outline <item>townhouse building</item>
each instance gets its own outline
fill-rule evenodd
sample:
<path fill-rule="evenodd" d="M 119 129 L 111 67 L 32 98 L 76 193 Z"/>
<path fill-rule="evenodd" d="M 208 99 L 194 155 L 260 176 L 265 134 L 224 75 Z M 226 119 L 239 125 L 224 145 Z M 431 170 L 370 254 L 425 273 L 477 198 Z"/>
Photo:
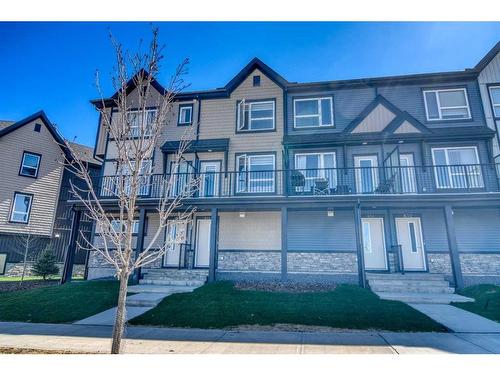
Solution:
<path fill-rule="evenodd" d="M 165 230 L 186 233 L 182 241 L 171 248 L 160 262 L 142 270 L 141 283 L 159 283 L 169 277 L 182 279 L 279 280 L 358 283 L 364 286 L 367 278 L 377 275 L 410 274 L 429 275 L 429 280 L 444 279 L 456 287 L 478 283 L 500 281 L 500 186 L 494 158 L 496 126 L 492 124 L 497 103 L 496 78 L 483 79 L 489 69 L 499 76 L 498 45 L 479 66 L 461 71 L 308 83 L 290 82 L 256 57 L 222 88 L 176 95 L 172 117 L 166 122 L 161 146 L 157 148 L 148 166 L 152 174 L 138 203 L 136 251 L 140 252 L 160 224 L 155 210 L 160 189 L 155 185 L 162 175 L 174 174 L 180 187 L 195 176 L 201 178 L 201 188 L 186 204 L 197 208 L 191 224 L 173 222 Z M 114 143 L 100 122 L 94 155 L 104 160 L 98 183 L 106 187 L 116 176 Z M 188 128 L 196 135 L 181 166 L 172 166 L 172 156 Z M 110 276 L 114 273 L 97 254 L 91 253 L 88 265 L 89 279 Z M 107 188 L 100 197 L 111 213 L 116 207 L 114 198 Z M 114 112 L 112 95 L 105 103 L 112 121 Z M 131 79 L 127 92 L 132 101 L 136 90 Z M 159 95 L 165 90 L 158 81 L 153 83 Z M 484 109 L 483 102 L 492 99 L 489 112 Z M 97 100 L 92 103 L 99 108 L 103 101 Z M 485 99 L 485 84 L 491 94 Z M 97 232 L 92 241 L 101 241 Z"/>
<path fill-rule="evenodd" d="M 97 173 L 100 168 L 100 162 L 93 157 L 93 149 L 73 142 L 72 146 L 76 155 L 71 155 L 64 145 L 63 139 L 43 111 L 31 115 L 19 121 L 0 121 L 0 274 L 12 276 L 21 275 L 25 252 L 28 245 L 27 261 L 29 262 L 28 273 L 33 263 L 48 245 L 53 249 L 58 261 L 62 265 L 69 241 L 73 213 L 71 205 L 67 204 L 69 197 L 69 180 L 71 175 L 64 167 L 65 158 L 77 157 L 86 162 L 90 169 Z M 77 273 L 83 275 L 87 253 L 78 251 L 73 262 L 78 265 Z M 85 219 L 81 222 L 80 229 L 89 236 L 93 224 Z"/>

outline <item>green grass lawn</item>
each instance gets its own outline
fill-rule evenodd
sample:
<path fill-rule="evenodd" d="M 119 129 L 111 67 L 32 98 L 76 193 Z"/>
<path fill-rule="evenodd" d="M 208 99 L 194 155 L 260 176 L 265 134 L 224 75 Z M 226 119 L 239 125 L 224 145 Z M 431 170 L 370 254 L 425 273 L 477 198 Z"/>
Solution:
<path fill-rule="evenodd" d="M 398 302 L 381 300 L 369 290 L 350 285 L 342 285 L 329 292 L 292 293 L 252 291 L 235 289 L 230 282 L 218 282 L 212 284 L 208 284 L 190 293 L 175 294 L 166 298 L 155 308 L 132 320 L 130 324 L 173 327 L 220 328 L 242 325 L 250 325 L 299 324 L 354 329 L 371 329 L 397 331 L 444 331 L 441 325 L 405 304 Z"/>
<path fill-rule="evenodd" d="M 58 285 L 30 290 L 0 293 L 0 321 L 12 321 L 54 323 L 73 322 L 95 314 L 115 306 L 118 298 L 118 283 L 114 281 L 78 281 L 62 285 Z"/>
<path fill-rule="evenodd" d="M 500 286 L 484 284 L 469 287 L 458 291 L 458 293 L 468 297 L 474 298 L 476 302 L 462 303 L 453 303 L 454 306 L 458 307 L 483 316 L 490 319 L 500 322 Z"/>
<path fill-rule="evenodd" d="M 0 282 L 7 282 L 20 281 L 22 277 L 18 276 L 0 276 Z M 23 281 L 38 281 L 43 280 L 43 278 L 39 276 L 25 276 Z M 83 276 L 76 276 L 78 277 L 73 277 L 73 280 L 83 280 Z M 48 280 L 58 280 L 61 278 L 57 277 L 54 276 L 47 279 Z"/>

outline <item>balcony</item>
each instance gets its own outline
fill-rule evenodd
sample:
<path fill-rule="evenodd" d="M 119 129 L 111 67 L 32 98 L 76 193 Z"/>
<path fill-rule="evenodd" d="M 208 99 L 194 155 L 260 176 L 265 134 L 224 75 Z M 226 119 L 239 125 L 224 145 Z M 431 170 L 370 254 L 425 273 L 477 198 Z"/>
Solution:
<path fill-rule="evenodd" d="M 439 194 L 485 192 L 500 192 L 495 164 L 472 164 L 466 165 L 419 166 L 373 167 L 315 169 L 298 169 L 233 172 L 179 173 L 171 175 L 162 175 L 156 174 L 144 177 L 140 192 L 142 198 L 159 198 L 166 195 L 173 196 L 189 189 L 192 179 L 198 179 L 198 185 L 191 198 L 208 199 L 233 197 L 272 196 L 334 196 L 357 195 Z M 119 184 L 123 184 L 125 190 L 127 182 L 126 176 L 103 176 L 96 181 L 101 198 L 115 198 Z"/>

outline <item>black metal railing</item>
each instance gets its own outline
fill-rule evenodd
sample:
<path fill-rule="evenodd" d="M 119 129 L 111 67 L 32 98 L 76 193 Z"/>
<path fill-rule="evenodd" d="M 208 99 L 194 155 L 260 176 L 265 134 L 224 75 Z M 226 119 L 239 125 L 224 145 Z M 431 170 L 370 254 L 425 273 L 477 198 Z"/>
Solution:
<path fill-rule="evenodd" d="M 470 164 L 466 165 L 364 167 L 338 168 L 271 170 L 226 172 L 186 173 L 178 173 L 167 175 L 154 174 L 143 177 L 139 191 L 140 195 L 146 198 L 157 198 L 177 195 L 183 193 L 193 198 L 210 198 L 282 195 L 289 196 L 305 196 L 366 195 L 446 193 L 457 192 L 500 192 L 496 164 Z M 116 198 L 119 191 L 127 192 L 127 178 L 123 176 L 105 176 L 97 179 L 96 183 L 101 198 Z"/>

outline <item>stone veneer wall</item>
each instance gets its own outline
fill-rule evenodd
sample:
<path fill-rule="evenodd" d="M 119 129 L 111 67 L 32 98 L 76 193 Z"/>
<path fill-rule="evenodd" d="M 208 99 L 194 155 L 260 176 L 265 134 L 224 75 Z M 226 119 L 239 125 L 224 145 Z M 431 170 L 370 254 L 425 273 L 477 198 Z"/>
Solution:
<path fill-rule="evenodd" d="M 500 278 L 500 254 L 480 254 L 476 253 L 470 254 L 460 253 L 460 259 L 463 276 L 464 275 L 496 276 Z"/>
<path fill-rule="evenodd" d="M 236 251 L 218 250 L 218 272 L 281 272 L 281 253 L 278 251 L 257 251 L 253 250 L 249 251 L 242 251 L 234 250 Z"/>
<path fill-rule="evenodd" d="M 23 267 L 23 263 L 6 263 L 5 273 L 1 276 L 17 277 L 22 275 Z M 85 272 L 85 265 L 81 264 L 75 264 L 73 267 L 73 277 L 83 277 Z M 26 276 L 34 275 L 32 273 L 33 262 L 28 262 L 26 269 Z M 61 275 L 63 270 L 64 264 L 62 263 L 56 263 L 59 268 L 59 276 Z"/>
<path fill-rule="evenodd" d="M 452 276 L 453 274 L 451 263 L 450 255 L 447 253 L 427 253 L 427 263 L 428 269 L 430 273 L 437 273 L 444 274 L 448 276 Z"/>
<path fill-rule="evenodd" d="M 323 252 L 289 252 L 287 255 L 287 268 L 289 273 L 307 273 L 311 274 L 320 273 L 328 273 L 337 274 L 342 273 L 357 274 L 357 253 Z"/>

